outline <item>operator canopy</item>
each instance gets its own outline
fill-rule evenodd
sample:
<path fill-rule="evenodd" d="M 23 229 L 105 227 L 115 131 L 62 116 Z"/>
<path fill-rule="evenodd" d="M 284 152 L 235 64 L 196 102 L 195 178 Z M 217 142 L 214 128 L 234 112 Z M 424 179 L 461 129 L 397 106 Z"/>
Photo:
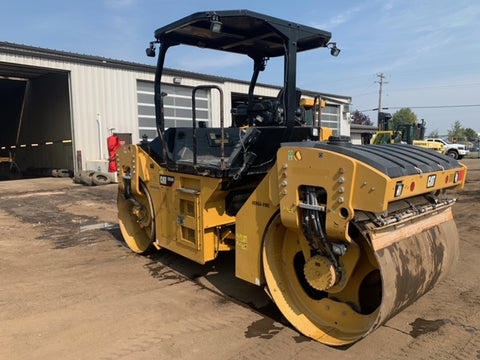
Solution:
<path fill-rule="evenodd" d="M 320 47 L 326 47 L 331 37 L 331 33 L 329 32 L 298 24 L 246 10 L 228 10 L 230 11 L 202 12 L 195 13 L 156 30 L 155 37 L 158 42 L 171 45 L 184 44 L 242 54 L 246 54 L 253 58 L 283 56 L 286 52 L 285 46 L 289 41 L 296 44 L 296 53 Z"/>

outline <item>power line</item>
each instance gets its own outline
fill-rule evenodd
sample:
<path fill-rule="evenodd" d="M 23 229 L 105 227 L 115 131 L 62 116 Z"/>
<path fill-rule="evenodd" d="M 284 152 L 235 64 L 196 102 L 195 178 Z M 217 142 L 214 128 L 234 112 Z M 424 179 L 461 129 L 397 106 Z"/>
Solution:
<path fill-rule="evenodd" d="M 480 84 L 480 83 L 466 83 L 462 84 L 443 84 L 427 86 L 423 86 L 417 87 L 390 89 L 389 92 L 406 91 L 416 90 L 427 89 L 451 88 L 454 87 L 462 87 L 479 86 Z"/>
<path fill-rule="evenodd" d="M 480 104 L 467 104 L 463 105 L 444 105 L 424 106 L 412 106 L 392 107 L 383 107 L 382 110 L 395 109 L 401 109 L 405 108 L 416 109 L 440 108 L 450 108 L 471 107 L 480 107 Z M 359 111 L 362 112 L 377 111 L 380 109 L 378 108 L 373 108 L 375 109 L 370 109 Z"/>
<path fill-rule="evenodd" d="M 438 89 L 445 88 L 449 89 L 455 87 L 475 87 L 480 86 L 480 83 L 466 83 L 462 84 L 449 84 L 439 85 L 425 86 L 405 88 L 389 88 L 388 92 L 391 93 L 409 91 L 419 90 L 426 89 Z M 363 93 L 354 93 L 350 95 L 354 98 L 373 94 L 379 92 L 377 90 Z M 380 83 L 377 81 L 373 82 L 376 83 Z M 388 83 L 389 82 L 384 82 L 384 84 Z M 369 89 L 367 87 L 365 90 Z"/>

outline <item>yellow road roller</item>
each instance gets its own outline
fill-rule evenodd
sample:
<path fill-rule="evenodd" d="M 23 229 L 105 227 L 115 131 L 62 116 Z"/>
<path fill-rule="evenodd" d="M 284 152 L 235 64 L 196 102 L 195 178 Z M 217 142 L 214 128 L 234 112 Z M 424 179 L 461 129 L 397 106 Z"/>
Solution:
<path fill-rule="evenodd" d="M 300 99 L 304 96 L 296 86 L 296 53 L 325 47 L 335 56 L 339 51 L 329 32 L 245 10 L 198 12 L 158 29 L 146 55 L 153 56 L 159 51 L 154 87 L 155 115 L 158 137 L 135 145 L 125 145 L 116 153 L 119 167 L 118 213 L 121 232 L 128 246 L 136 253 L 165 248 L 201 264 L 214 260 L 221 251 L 235 251 L 235 273 L 237 277 L 266 289 L 284 316 L 299 332 L 320 342 L 336 346 L 352 343 L 362 338 L 427 292 L 445 275 L 457 257 L 459 239 L 451 209 L 455 200 L 448 195 L 464 186 L 468 169 L 456 160 L 430 150 L 405 144 L 373 145 L 354 145 L 345 137 L 333 136 L 327 141 L 319 141 L 321 123 L 304 120 Z M 185 127 L 166 126 L 164 104 L 169 95 L 163 89 L 162 76 L 167 49 L 179 45 L 186 45 L 246 55 L 253 60 L 253 73 L 245 102 L 236 104 L 226 119 L 223 114 L 225 105 L 222 88 L 216 85 L 203 85 L 191 88 L 192 121 Z M 269 58 L 284 57 L 283 86 L 276 97 L 268 98 L 255 95 L 255 86 L 260 72 L 265 70 Z M 209 127 L 197 121 L 198 92 L 212 94 L 219 100 L 219 127 Z"/>

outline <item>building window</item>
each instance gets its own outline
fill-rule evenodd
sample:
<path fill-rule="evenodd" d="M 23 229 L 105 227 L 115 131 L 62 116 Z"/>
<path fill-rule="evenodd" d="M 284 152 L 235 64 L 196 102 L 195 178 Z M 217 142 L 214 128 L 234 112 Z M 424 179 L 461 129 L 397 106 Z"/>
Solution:
<path fill-rule="evenodd" d="M 162 84 L 162 91 L 168 94 L 164 98 L 165 128 L 172 127 L 191 127 L 193 118 L 192 107 L 192 92 L 193 88 L 167 84 Z M 139 142 L 143 136 L 147 134 L 148 140 L 153 140 L 157 135 L 155 119 L 154 96 L 154 83 L 145 81 L 137 81 L 137 100 L 138 112 Z M 196 116 L 197 124 L 200 122 L 209 124 L 209 91 L 201 89 L 196 92 Z"/>
<path fill-rule="evenodd" d="M 329 128 L 333 130 L 333 135 L 337 137 L 340 133 L 340 107 L 337 105 L 328 105 L 324 108 L 322 108 L 321 115 L 321 126 Z"/>

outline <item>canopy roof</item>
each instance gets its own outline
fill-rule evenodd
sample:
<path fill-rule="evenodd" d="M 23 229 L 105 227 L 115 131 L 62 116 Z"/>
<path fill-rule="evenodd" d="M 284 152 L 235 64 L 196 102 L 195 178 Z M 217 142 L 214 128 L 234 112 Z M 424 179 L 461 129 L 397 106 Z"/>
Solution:
<path fill-rule="evenodd" d="M 155 37 L 160 43 L 177 44 L 185 44 L 203 48 L 207 48 L 248 55 L 254 58 L 263 57 L 273 57 L 282 56 L 286 54 L 285 46 L 288 42 L 296 44 L 296 52 L 303 51 L 326 46 L 331 37 L 331 33 L 311 27 L 297 24 L 265 15 L 246 10 L 230 10 L 226 11 L 212 11 L 195 13 L 156 30 Z M 211 30 L 212 19 L 221 22 L 221 32 L 215 32 Z"/>

